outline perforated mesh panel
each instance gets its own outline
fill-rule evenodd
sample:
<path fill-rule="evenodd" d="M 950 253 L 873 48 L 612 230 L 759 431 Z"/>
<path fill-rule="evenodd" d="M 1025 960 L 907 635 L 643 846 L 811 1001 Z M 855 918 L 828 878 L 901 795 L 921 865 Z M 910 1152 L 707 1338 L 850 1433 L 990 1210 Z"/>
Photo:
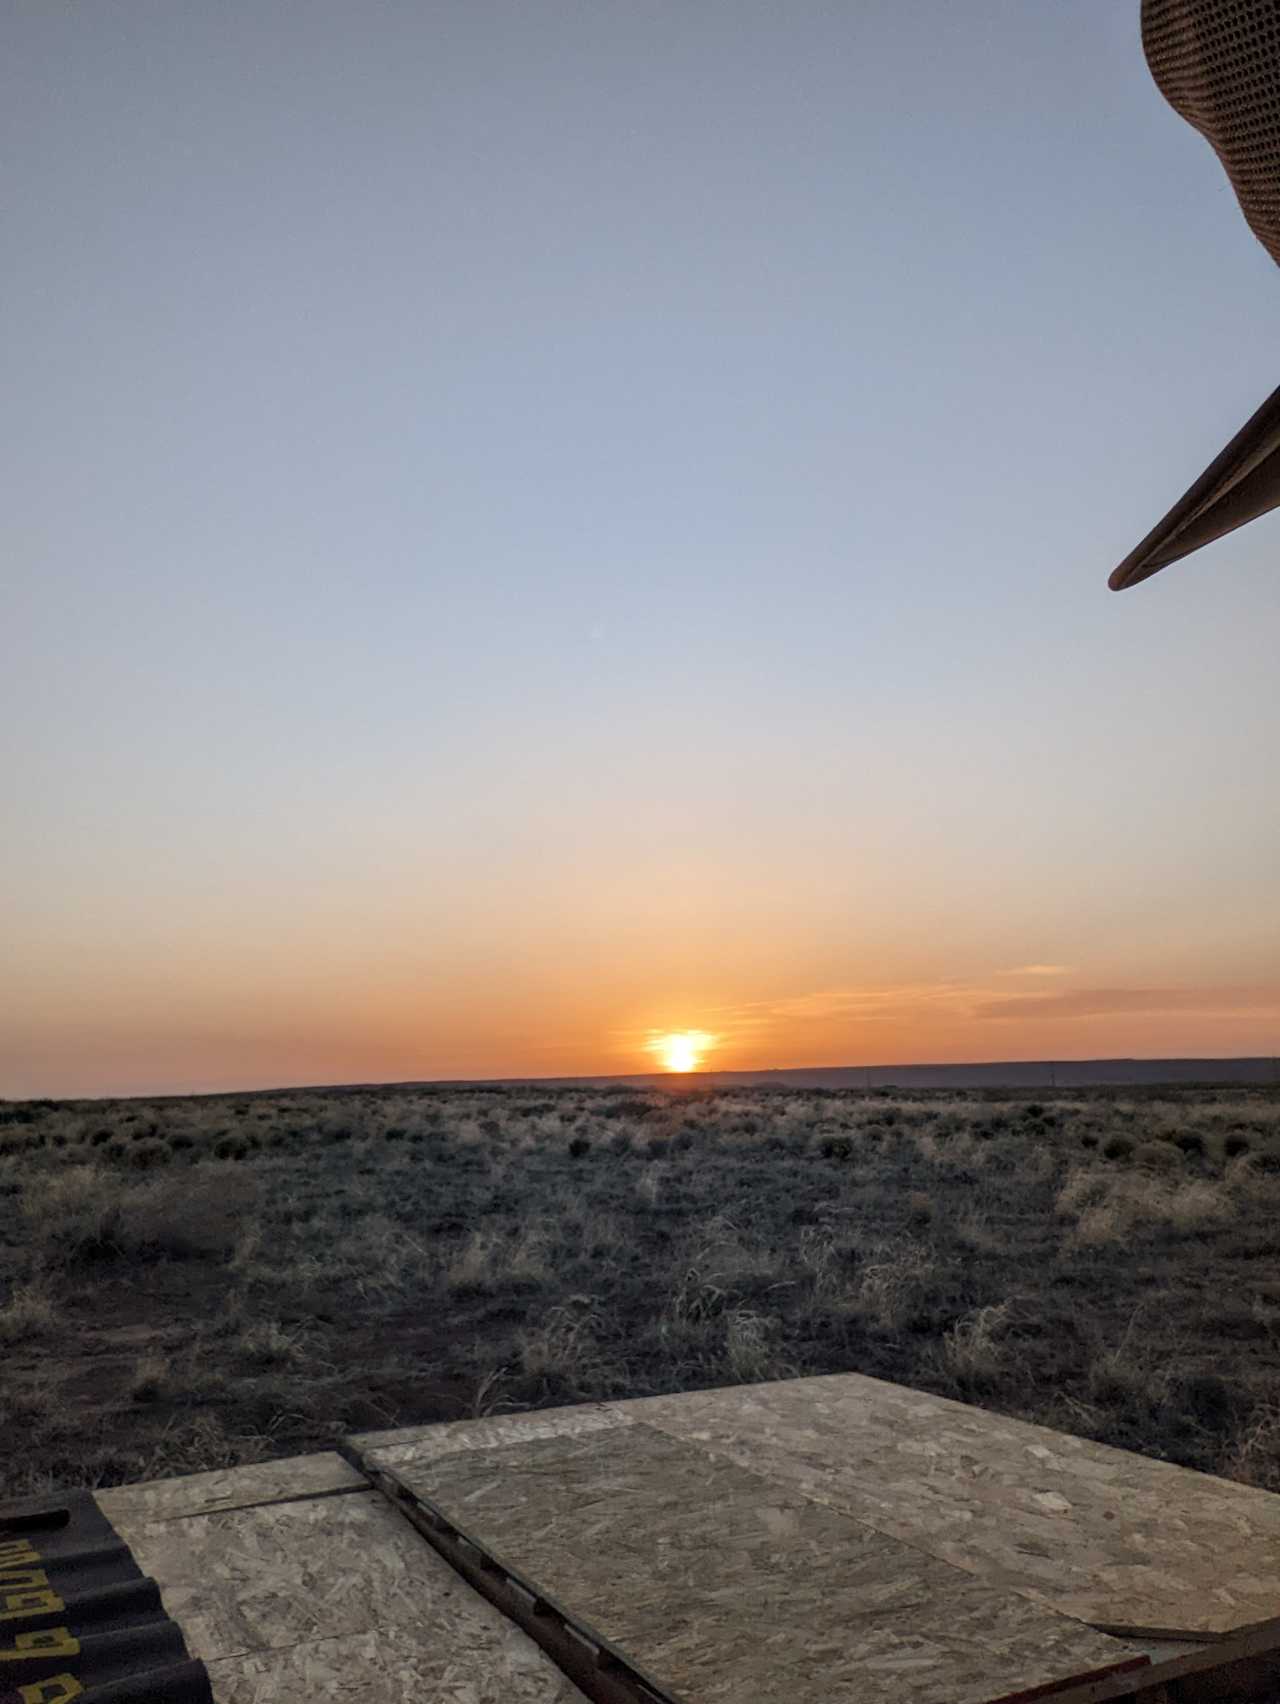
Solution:
<path fill-rule="evenodd" d="M 1226 170 L 1249 225 L 1275 261 L 1280 262 L 1280 3 L 1276 0 L 1142 0 L 1142 42 L 1152 74 L 1166 100 L 1211 143 Z"/>

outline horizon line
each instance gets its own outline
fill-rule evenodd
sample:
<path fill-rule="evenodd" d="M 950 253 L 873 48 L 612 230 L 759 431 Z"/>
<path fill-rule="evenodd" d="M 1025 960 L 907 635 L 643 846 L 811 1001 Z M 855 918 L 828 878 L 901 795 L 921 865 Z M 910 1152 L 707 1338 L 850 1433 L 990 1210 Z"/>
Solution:
<path fill-rule="evenodd" d="M 866 1087 L 899 1087 L 890 1081 L 872 1085 L 869 1078 L 897 1073 L 966 1073 L 1007 1070 L 1018 1071 L 1140 1066 L 1271 1066 L 1271 1082 L 1279 1082 L 1280 1053 L 1256 1055 L 1182 1055 L 1056 1056 L 1043 1058 L 966 1061 L 933 1060 L 868 1064 L 806 1065 L 666 1071 L 595 1073 L 485 1077 L 469 1076 L 356 1081 L 348 1080 L 282 1084 L 250 1088 L 219 1088 L 89 1095 L 34 1095 L 15 1097 L 0 1094 L 0 1104 L 21 1105 L 44 1101 L 79 1103 L 261 1096 L 329 1090 L 342 1091 L 441 1088 L 601 1085 L 615 1084 L 652 1086 L 734 1079 L 741 1084 L 755 1080 L 790 1076 L 857 1075 L 868 1079 Z M 1104 1086 L 1056 1084 L 1052 1081 L 1032 1087 Z M 1209 1083 L 1211 1079 L 1183 1079 L 1184 1087 L 1193 1082 Z"/>

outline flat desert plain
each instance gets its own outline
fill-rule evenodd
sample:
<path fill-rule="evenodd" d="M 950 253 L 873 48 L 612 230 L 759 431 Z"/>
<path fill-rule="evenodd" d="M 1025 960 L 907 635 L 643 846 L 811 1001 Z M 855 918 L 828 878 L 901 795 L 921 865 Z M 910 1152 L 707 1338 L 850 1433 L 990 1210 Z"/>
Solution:
<path fill-rule="evenodd" d="M 497 1087 L 322 1089 L 178 1099 L 0 1104 L 0 1494 L 127 1481 L 321 1448 L 344 1432 L 814 1373 L 860 1371 L 1269 1488 L 1280 1489 L 1280 1094 L 1265 1087 L 1038 1092 L 709 1089 L 690 1078 L 660 1089 Z"/>

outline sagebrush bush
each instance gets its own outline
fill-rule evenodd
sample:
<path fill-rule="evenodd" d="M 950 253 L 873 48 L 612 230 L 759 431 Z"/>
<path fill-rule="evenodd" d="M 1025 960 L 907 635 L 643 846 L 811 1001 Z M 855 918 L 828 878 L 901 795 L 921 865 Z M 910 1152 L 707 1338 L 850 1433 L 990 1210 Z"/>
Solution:
<path fill-rule="evenodd" d="M 1012 1304 L 1008 1299 L 998 1304 L 989 1304 L 958 1321 L 942 1338 L 942 1358 L 944 1366 L 961 1384 L 989 1384 L 995 1381 L 1003 1367 L 1005 1350 L 999 1339 L 1008 1323 Z"/>
<path fill-rule="evenodd" d="M 1139 1143 L 1135 1148 L 1133 1156 L 1135 1164 L 1151 1170 L 1166 1172 L 1182 1170 L 1182 1155 L 1179 1149 L 1169 1143 L 1157 1140 Z"/>
<path fill-rule="evenodd" d="M 167 1141 L 157 1138 L 144 1138 L 135 1142 L 129 1156 L 129 1161 L 135 1169 L 143 1170 L 152 1169 L 168 1164 L 173 1156 L 173 1150 Z"/>
<path fill-rule="evenodd" d="M 858 1292 L 859 1301 L 868 1314 L 885 1330 L 900 1330 L 910 1324 L 936 1267 L 935 1257 L 926 1245 L 914 1239 L 903 1239 L 892 1243 L 886 1242 L 873 1246 L 867 1262 L 862 1269 Z"/>
<path fill-rule="evenodd" d="M 1054 1207 L 1060 1215 L 1076 1219 L 1073 1238 L 1080 1245 L 1097 1246 L 1124 1241 L 1142 1229 L 1165 1226 L 1185 1233 L 1222 1225 L 1234 1217 L 1238 1207 L 1227 1187 L 1200 1179 L 1175 1184 L 1150 1172 L 1114 1173 L 1084 1166 L 1070 1171 L 1057 1193 Z"/>
<path fill-rule="evenodd" d="M 135 1181 L 87 1163 L 33 1178 L 24 1189 L 22 1203 L 32 1249 L 50 1267 L 126 1256 L 184 1258 L 213 1257 L 231 1253 L 255 1193 L 251 1184 L 231 1180 L 218 1168 L 201 1168 L 155 1180 Z"/>

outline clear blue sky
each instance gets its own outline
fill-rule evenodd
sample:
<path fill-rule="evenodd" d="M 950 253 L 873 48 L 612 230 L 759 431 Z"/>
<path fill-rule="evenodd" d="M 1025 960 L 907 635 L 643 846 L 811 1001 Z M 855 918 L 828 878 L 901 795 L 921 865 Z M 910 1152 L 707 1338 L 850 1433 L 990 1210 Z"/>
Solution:
<path fill-rule="evenodd" d="M 1118 597 L 1104 579 L 1278 380 L 1279 283 L 1206 144 L 1164 105 L 1141 59 L 1136 1 L 901 3 L 239 3 L 14 0 L 0 23 L 0 149 L 4 179 L 2 720 L 6 835 L 0 926 L 0 1094 L 98 1092 L 311 1080 L 641 1068 L 652 1031 L 705 1030 L 723 1064 L 1275 1050 L 1280 1022 L 1276 516 Z"/>

